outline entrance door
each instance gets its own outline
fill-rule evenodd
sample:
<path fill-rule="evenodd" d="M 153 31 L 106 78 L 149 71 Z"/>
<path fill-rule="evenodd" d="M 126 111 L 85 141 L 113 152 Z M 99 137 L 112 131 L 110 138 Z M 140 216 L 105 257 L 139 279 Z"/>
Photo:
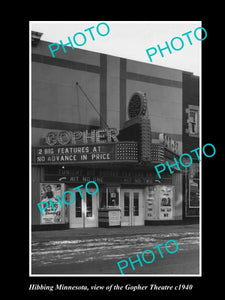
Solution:
<path fill-rule="evenodd" d="M 124 226 L 129 226 L 144 225 L 144 208 L 143 191 L 138 189 L 121 189 L 121 225 Z"/>
<path fill-rule="evenodd" d="M 97 194 L 91 195 L 87 193 L 85 189 L 80 189 L 83 196 L 83 200 L 78 190 L 76 191 L 77 190 L 68 189 L 71 191 L 75 194 L 75 201 L 73 204 L 69 205 L 69 220 L 70 228 L 76 228 L 97 227 L 98 225 L 98 196 Z M 90 193 L 93 193 L 97 190 L 93 189 L 90 188 L 88 189 Z M 67 202 L 72 201 L 72 195 L 68 194 L 70 198 Z"/>

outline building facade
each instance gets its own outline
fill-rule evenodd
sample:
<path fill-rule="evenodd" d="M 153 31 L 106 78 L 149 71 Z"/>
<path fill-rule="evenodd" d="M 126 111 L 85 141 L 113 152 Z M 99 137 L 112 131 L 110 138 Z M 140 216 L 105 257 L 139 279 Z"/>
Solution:
<path fill-rule="evenodd" d="M 189 84 L 192 90 L 192 77 L 182 71 L 89 51 L 67 47 L 67 53 L 57 51 L 57 57 L 52 58 L 48 46 L 52 43 L 36 39 L 31 48 L 32 110 L 32 164 L 31 185 L 32 225 L 33 229 L 70 228 L 85 227 L 150 225 L 159 222 L 173 222 L 185 220 L 185 212 L 190 211 L 189 191 L 190 187 L 189 178 L 192 175 L 184 170 L 179 171 L 174 168 L 172 175 L 168 170 L 162 173 L 162 179 L 158 179 L 154 166 L 167 160 L 172 163 L 174 157 L 179 157 L 188 143 L 186 129 L 185 114 L 190 115 L 194 106 L 198 106 L 198 99 L 190 94 Z M 63 206 L 56 199 L 64 199 Z M 32 32 L 33 37 L 41 36 Z M 37 205 L 44 200 L 42 207 Z"/>
<path fill-rule="evenodd" d="M 200 127 L 200 117 L 199 94 L 199 77 L 187 72 L 183 72 L 183 138 L 183 152 L 191 154 L 193 161 L 192 165 L 188 168 L 184 170 L 183 178 L 184 182 L 184 218 L 199 218 L 200 200 L 200 169 L 199 162 L 196 156 L 191 153 L 190 151 L 199 147 Z"/>

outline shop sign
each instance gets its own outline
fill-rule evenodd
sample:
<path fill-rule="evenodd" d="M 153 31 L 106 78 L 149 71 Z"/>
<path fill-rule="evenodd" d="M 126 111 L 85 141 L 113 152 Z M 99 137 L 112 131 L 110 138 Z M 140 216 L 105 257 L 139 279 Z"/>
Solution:
<path fill-rule="evenodd" d="M 93 145 L 77 146 L 71 146 L 35 147 L 33 149 L 33 163 L 38 164 L 64 164 L 80 162 L 79 163 L 91 162 L 95 163 L 96 162 L 123 161 L 129 161 L 138 162 L 138 151 L 136 142 L 118 142 L 120 143 L 97 144 Z"/>
<path fill-rule="evenodd" d="M 117 129 L 113 128 L 109 128 L 105 129 L 99 129 L 97 130 L 93 129 L 89 131 L 88 130 L 80 131 L 68 131 L 52 132 L 48 132 L 48 133 L 45 140 L 48 145 L 52 146 L 56 145 L 79 144 L 102 143 L 111 142 L 118 142 L 118 141 L 117 137 L 119 133 Z"/>
<path fill-rule="evenodd" d="M 163 172 L 166 170 L 166 166 L 167 165 L 168 168 L 171 175 L 174 172 L 171 168 L 175 166 L 176 166 L 179 171 L 181 170 L 181 169 L 178 162 L 176 158 L 174 156 L 174 160 L 172 160 L 176 162 L 172 164 L 166 160 L 166 165 L 162 163 L 161 163 L 155 166 L 154 167 L 156 171 L 159 178 L 161 179 L 161 175 L 159 173 Z M 183 154 L 179 156 L 179 161 L 182 166 L 186 168 L 191 166 L 193 162 L 192 156 L 191 155 L 187 153 L 183 153 Z M 216 149 L 213 144 L 209 143 L 208 143 L 204 145 L 202 149 L 203 153 L 206 157 L 212 157 L 215 155 L 216 151 Z M 201 161 L 200 157 L 197 151 L 201 148 L 199 147 L 190 151 L 191 153 L 194 152 L 195 152 L 196 156 L 198 159 L 198 161 Z M 209 153 L 207 154 L 205 150 L 206 146 L 211 146 L 209 147 L 213 148 L 213 153 Z M 184 164 L 183 159 L 186 155 L 189 159 L 189 163 L 187 165 L 187 160 L 185 157 L 185 162 Z M 162 168 L 159 172 L 158 168 L 159 166 L 163 166 L 163 170 Z"/>
<path fill-rule="evenodd" d="M 159 136 L 159 141 L 168 149 L 177 154 L 178 154 L 178 142 L 174 140 L 170 137 L 168 136 L 164 133 L 160 133 Z"/>

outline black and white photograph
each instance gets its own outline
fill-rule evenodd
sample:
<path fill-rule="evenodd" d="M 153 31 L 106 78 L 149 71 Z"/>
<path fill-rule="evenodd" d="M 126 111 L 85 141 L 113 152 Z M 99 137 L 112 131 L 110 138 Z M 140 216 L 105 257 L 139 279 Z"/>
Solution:
<path fill-rule="evenodd" d="M 89 291 L 101 288 L 88 285 L 85 278 L 114 278 L 119 283 L 101 287 L 107 291 L 119 289 L 120 278 L 135 279 L 135 283 L 121 285 L 123 291 L 148 291 L 165 290 L 190 292 L 193 288 L 191 277 L 202 277 L 202 163 L 215 159 L 217 148 L 212 139 L 202 142 L 202 45 L 208 40 L 208 33 L 201 21 L 101 21 L 29 21 L 30 117 L 30 150 L 29 267 L 30 283 L 28 287 L 29 291 L 68 290 L 75 292 L 79 287 L 71 283 L 43 284 L 41 280 L 32 281 L 33 276 L 37 279 L 64 277 L 80 278 L 80 290 Z M 181 280 L 179 284 L 157 285 L 153 279 L 158 277 L 169 278 L 177 277 L 190 278 L 189 283 Z M 149 283 L 142 283 L 142 278 L 147 278 Z"/>

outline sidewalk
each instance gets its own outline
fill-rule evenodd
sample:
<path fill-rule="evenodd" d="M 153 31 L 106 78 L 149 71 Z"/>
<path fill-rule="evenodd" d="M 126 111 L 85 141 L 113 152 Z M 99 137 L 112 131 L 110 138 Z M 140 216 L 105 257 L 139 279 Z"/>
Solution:
<path fill-rule="evenodd" d="M 132 227 L 110 228 L 79 228 L 63 230 L 43 231 L 36 231 L 32 232 L 32 242 L 40 241 L 57 240 L 75 240 L 105 237 L 112 236 L 118 237 L 120 236 L 143 235 L 158 233 L 166 234 L 171 232 L 176 233 L 180 233 L 188 231 L 199 232 L 199 224 L 192 224 L 188 225 L 170 225 L 148 226 L 136 226 Z"/>

